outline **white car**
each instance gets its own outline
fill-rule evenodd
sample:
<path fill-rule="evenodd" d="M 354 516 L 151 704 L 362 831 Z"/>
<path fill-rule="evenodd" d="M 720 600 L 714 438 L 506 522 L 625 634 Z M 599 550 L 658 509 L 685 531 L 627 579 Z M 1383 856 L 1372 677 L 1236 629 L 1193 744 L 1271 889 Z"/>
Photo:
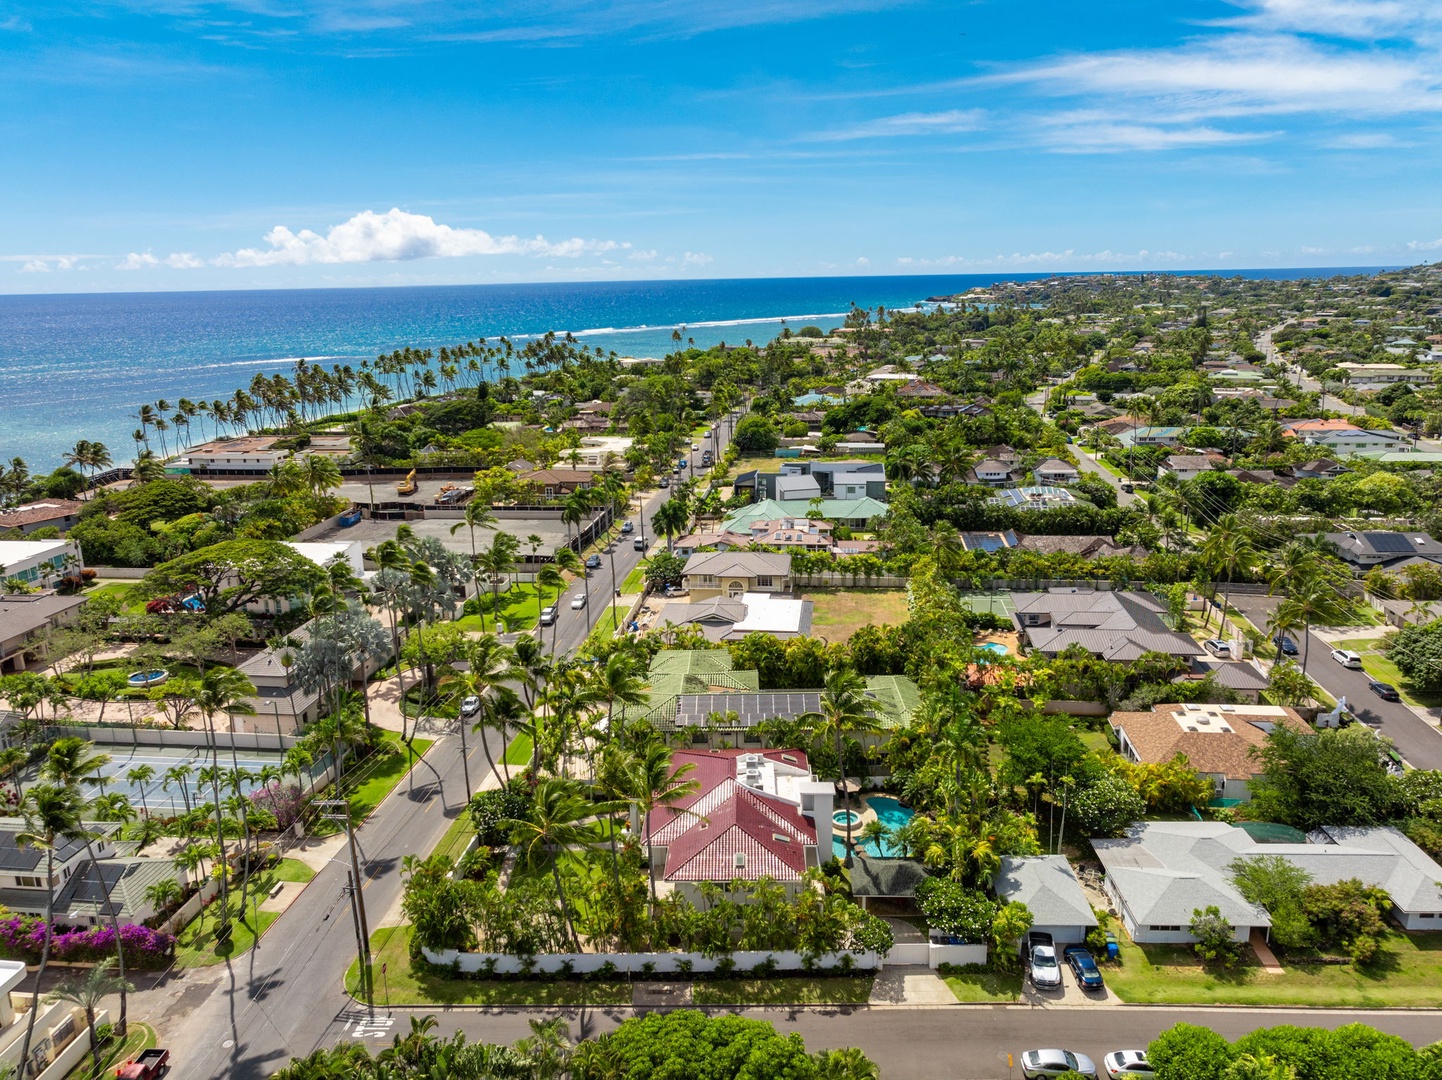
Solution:
<path fill-rule="evenodd" d="M 1076 1073 L 1094 1080 L 1097 1076 L 1095 1064 L 1084 1055 L 1061 1049 L 1040 1049 L 1025 1051 L 1021 1056 L 1022 1073 L 1024 1077 L 1031 1078 L 1055 1077 L 1068 1073 Z"/>
<path fill-rule="evenodd" d="M 571 598 L 570 607 L 573 610 L 580 610 L 586 607 L 587 601 L 587 594 L 583 593 L 579 593 Z"/>
<path fill-rule="evenodd" d="M 470 716 L 478 712 L 481 707 L 481 699 L 477 696 L 472 695 L 464 698 L 461 703 L 460 708 L 460 712 L 461 716 Z"/>
<path fill-rule="evenodd" d="M 1148 1080 L 1155 1076 L 1155 1071 L 1148 1061 L 1146 1052 L 1142 1050 L 1119 1050 L 1106 1054 L 1103 1059 L 1103 1066 L 1108 1080 L 1125 1080 L 1125 1078 L 1137 1078 L 1137 1080 Z"/>
<path fill-rule="evenodd" d="M 1332 659 L 1348 669 L 1362 669 L 1363 665 L 1361 655 L 1351 650 L 1334 649 L 1331 654 Z"/>
<path fill-rule="evenodd" d="M 555 605 L 550 605 L 542 609 L 539 619 L 540 626 L 549 626 L 555 623 L 558 613 Z"/>
<path fill-rule="evenodd" d="M 1203 643 L 1205 648 L 1219 658 L 1230 658 L 1230 644 L 1220 639 L 1209 639 Z"/>
<path fill-rule="evenodd" d="M 1057 960 L 1054 945 L 1036 945 L 1031 948 L 1030 973 L 1033 984 L 1039 988 L 1051 988 L 1060 987 L 1062 983 L 1061 970 Z"/>

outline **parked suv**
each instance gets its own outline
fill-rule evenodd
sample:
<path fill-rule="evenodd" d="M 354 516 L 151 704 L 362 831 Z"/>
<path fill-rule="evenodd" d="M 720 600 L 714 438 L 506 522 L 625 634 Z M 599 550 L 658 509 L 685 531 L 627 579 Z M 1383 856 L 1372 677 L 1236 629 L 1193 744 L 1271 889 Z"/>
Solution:
<path fill-rule="evenodd" d="M 1334 649 L 1331 654 L 1332 659 L 1347 668 L 1360 670 L 1363 666 L 1361 656 L 1355 651 L 1340 649 Z"/>

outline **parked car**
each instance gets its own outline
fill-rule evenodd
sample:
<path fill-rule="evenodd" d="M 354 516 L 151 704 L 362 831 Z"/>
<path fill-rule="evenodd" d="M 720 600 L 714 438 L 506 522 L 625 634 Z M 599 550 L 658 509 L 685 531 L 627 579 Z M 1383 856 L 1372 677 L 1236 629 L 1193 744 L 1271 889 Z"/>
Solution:
<path fill-rule="evenodd" d="M 558 614 L 556 605 L 550 605 L 542 609 L 539 618 L 539 624 L 542 626 L 549 626 L 554 624 Z"/>
<path fill-rule="evenodd" d="M 648 545 L 644 537 L 637 536 L 633 541 L 633 548 L 635 551 L 642 552 L 646 551 Z"/>
<path fill-rule="evenodd" d="M 1123 1078 L 1137 1078 L 1137 1080 L 1147 1080 L 1155 1075 L 1155 1071 L 1148 1061 L 1146 1052 L 1142 1050 L 1121 1050 L 1108 1053 L 1103 1059 L 1103 1066 L 1108 1080 L 1123 1080 Z"/>
<path fill-rule="evenodd" d="M 1400 696 L 1396 688 L 1389 684 L 1384 682 L 1374 680 L 1369 682 L 1369 689 L 1374 693 L 1384 700 L 1394 702 L 1401 701 Z"/>
<path fill-rule="evenodd" d="M 1064 950 L 1064 958 L 1070 967 L 1079 986 L 1085 989 L 1100 989 L 1104 987 L 1103 977 L 1093 957 L 1085 947 L 1071 946 Z"/>
<path fill-rule="evenodd" d="M 1279 635 L 1274 639 L 1274 643 L 1282 655 L 1295 656 L 1299 654 L 1299 650 L 1297 644 L 1289 637 L 1285 635 Z"/>
<path fill-rule="evenodd" d="M 580 610 L 586 607 L 588 598 L 586 593 L 578 593 L 571 598 L 570 605 L 571 610 Z"/>
<path fill-rule="evenodd" d="M 1220 639 L 1209 639 L 1203 642 L 1205 648 L 1214 655 L 1220 658 L 1230 658 L 1231 649 L 1229 643 Z"/>
<path fill-rule="evenodd" d="M 1069 1072 L 1095 1079 L 1097 1075 L 1095 1064 L 1085 1055 L 1062 1049 L 1040 1049 L 1024 1051 L 1021 1057 L 1023 1076 L 1029 1078 L 1055 1077 Z"/>
<path fill-rule="evenodd" d="M 586 558 L 585 565 L 587 569 L 598 569 L 602 566 L 602 561 L 599 554 L 592 554 Z"/>
<path fill-rule="evenodd" d="M 1057 960 L 1055 948 L 1050 933 L 1034 932 L 1028 936 L 1029 958 L 1029 972 L 1033 985 L 1039 988 L 1051 988 L 1060 987 L 1062 982 L 1061 970 Z"/>
<path fill-rule="evenodd" d="M 620 532 L 624 535 L 634 532 L 634 525 L 632 521 L 627 520 L 622 524 Z"/>
<path fill-rule="evenodd" d="M 1334 649 L 1331 654 L 1332 659 L 1347 668 L 1360 670 L 1363 666 L 1360 654 L 1350 650 Z"/>
<path fill-rule="evenodd" d="M 670 486 L 670 478 L 666 476 L 662 476 L 658 486 L 663 489 L 668 489 Z"/>
<path fill-rule="evenodd" d="M 460 706 L 460 712 L 461 716 L 466 717 L 473 715 L 479 711 L 481 707 L 481 701 L 479 697 L 471 694 L 463 699 Z"/>
<path fill-rule="evenodd" d="M 696 442 L 691 442 L 691 449 L 693 452 L 699 450 L 699 444 Z"/>

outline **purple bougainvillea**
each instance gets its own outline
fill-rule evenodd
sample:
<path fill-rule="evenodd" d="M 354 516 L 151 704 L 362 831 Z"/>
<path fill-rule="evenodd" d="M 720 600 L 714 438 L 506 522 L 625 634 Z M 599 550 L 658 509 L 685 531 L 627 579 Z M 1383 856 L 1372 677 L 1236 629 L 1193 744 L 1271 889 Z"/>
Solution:
<path fill-rule="evenodd" d="M 51 943 L 51 959 L 77 963 L 98 962 L 115 954 L 115 930 L 108 924 L 90 928 L 74 929 L 55 926 Z M 128 968 L 140 970 L 158 970 L 168 966 L 175 942 L 173 935 L 137 924 L 125 923 L 118 928 Z M 44 945 L 45 923 L 41 917 L 11 914 L 0 918 L 0 951 L 6 958 L 23 960 L 28 963 L 38 963 Z"/>
<path fill-rule="evenodd" d="M 289 828 L 299 817 L 306 804 L 306 799 L 298 786 L 292 785 L 283 786 L 276 781 L 264 787 L 256 789 L 250 793 L 249 798 L 256 808 L 268 812 L 274 816 L 277 828 L 281 830 Z"/>

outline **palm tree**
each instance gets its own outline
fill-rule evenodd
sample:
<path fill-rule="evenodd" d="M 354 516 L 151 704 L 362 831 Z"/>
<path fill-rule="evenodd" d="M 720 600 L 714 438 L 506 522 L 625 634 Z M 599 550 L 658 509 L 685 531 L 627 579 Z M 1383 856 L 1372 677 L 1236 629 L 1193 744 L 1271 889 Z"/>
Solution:
<path fill-rule="evenodd" d="M 168 794 L 171 784 L 177 784 L 181 790 L 183 804 L 187 813 L 191 810 L 188 782 L 192 771 L 191 765 L 182 763 L 167 769 L 162 778 L 161 785 L 162 790 Z"/>
<path fill-rule="evenodd" d="M 880 1071 L 878 1066 L 867 1057 L 861 1049 L 853 1047 L 843 1049 L 823 1050 L 813 1055 L 816 1080 L 880 1080 Z"/>
<path fill-rule="evenodd" d="M 489 505 L 480 499 L 472 499 L 465 507 L 463 519 L 450 527 L 450 534 L 453 535 L 462 528 L 468 528 L 470 540 L 472 576 L 479 596 L 480 586 L 479 578 L 480 564 L 474 531 L 479 527 L 494 527 L 498 522 Z M 482 612 L 482 630 L 484 630 L 484 612 Z"/>
<path fill-rule="evenodd" d="M 27 751 L 21 747 L 12 746 L 0 751 L 0 774 L 15 785 L 17 802 L 24 794 L 20 779 L 20 770 L 28 763 L 29 755 Z"/>
<path fill-rule="evenodd" d="M 1237 573 L 1247 571 L 1255 565 L 1257 557 L 1252 545 L 1251 531 L 1234 512 L 1218 516 L 1200 552 L 1201 562 L 1215 575 L 1222 574 L 1224 583 L 1221 609 L 1219 613 L 1218 633 L 1222 633 L 1231 585 Z"/>
<path fill-rule="evenodd" d="M 671 750 L 661 741 L 652 741 L 635 754 L 622 768 L 622 782 L 628 798 L 641 818 L 641 829 L 647 857 L 651 899 L 653 911 L 658 901 L 655 868 L 651 847 L 651 815 L 657 807 L 672 807 L 699 789 L 699 781 L 684 779 L 695 767 L 689 762 L 673 769 Z"/>
<path fill-rule="evenodd" d="M 162 879 L 147 887 L 143 894 L 146 900 L 153 908 L 157 914 L 164 911 L 181 899 L 185 890 L 178 880 L 172 877 Z"/>
<path fill-rule="evenodd" d="M 536 785 L 529 817 L 521 819 L 509 819 L 503 823 L 517 838 L 517 845 L 531 867 L 542 867 L 548 858 L 562 916 L 575 948 L 579 951 L 580 945 L 559 870 L 561 856 L 569 850 L 594 848 L 597 844 L 597 832 L 586 822 L 594 816 L 616 812 L 623 804 L 611 802 L 592 803 L 578 782 L 559 778 L 545 778 Z"/>
<path fill-rule="evenodd" d="M 216 834 L 220 865 L 221 899 L 221 921 L 217 929 L 217 941 L 223 941 L 228 934 L 230 918 L 228 883 L 229 871 L 224 836 L 222 805 L 220 790 L 219 746 L 214 726 L 215 717 L 222 713 L 255 714 L 246 699 L 256 694 L 256 688 L 242 672 L 233 668 L 210 667 L 199 679 L 191 692 L 193 702 L 205 721 L 211 753 L 210 777 L 215 804 Z M 244 911 L 245 878 L 242 878 L 241 911 Z"/>
<path fill-rule="evenodd" d="M 153 779 L 156 774 L 154 767 L 147 764 L 142 764 L 127 771 L 125 775 L 126 780 L 137 787 L 142 803 L 142 812 L 147 818 L 149 814 L 146 792 L 146 785 Z"/>
<path fill-rule="evenodd" d="M 338 465 L 330 457 L 314 454 L 307 454 L 302 460 L 300 467 L 304 484 L 312 496 L 318 499 L 324 496 L 326 492 L 339 487 L 344 480 Z"/>
<path fill-rule="evenodd" d="M 866 682 L 862 676 L 849 667 L 838 667 L 829 671 L 824 681 L 819 710 L 800 717 L 817 721 L 817 736 L 823 738 L 830 736 L 834 741 L 838 775 L 845 807 L 848 811 L 846 822 L 846 849 L 844 866 L 852 866 L 852 821 L 850 789 L 845 777 L 843 737 L 847 734 L 876 732 L 880 728 L 866 694 Z"/>
<path fill-rule="evenodd" d="M 480 552 L 475 558 L 477 570 L 488 577 L 491 591 L 493 628 L 500 630 L 498 593 L 501 579 L 516 569 L 520 541 L 510 533 L 498 532 L 492 536 L 490 547 Z M 484 630 L 484 619 L 481 626 Z"/>
<path fill-rule="evenodd" d="M 107 996 L 118 993 L 123 996 L 134 988 L 121 977 L 111 974 L 114 965 L 109 958 L 91 968 L 84 980 L 80 982 L 69 980 L 62 982 L 46 995 L 46 1002 L 66 1001 L 83 1009 L 85 1013 L 91 1053 L 95 1076 L 100 1072 L 99 1044 L 96 1027 L 96 1013 Z"/>
<path fill-rule="evenodd" d="M 42 849 L 45 853 L 45 869 L 44 880 L 48 883 L 54 880 L 54 853 L 58 845 L 75 841 L 85 835 L 81 822 L 84 803 L 83 797 L 70 786 L 42 781 L 32 784 L 21 807 L 23 829 L 15 836 L 17 847 Z M 45 923 L 40 961 L 32 993 L 28 1019 L 18 1061 L 29 1062 L 33 1034 L 39 1010 L 40 987 L 48 965 L 53 932 L 55 895 L 58 890 L 52 886 L 46 889 Z"/>
<path fill-rule="evenodd" d="M 668 553 L 674 550 L 674 535 L 683 532 L 689 523 L 689 511 L 684 501 L 672 497 L 660 505 L 652 518 L 652 527 L 654 532 L 662 533 L 666 536 Z"/>

